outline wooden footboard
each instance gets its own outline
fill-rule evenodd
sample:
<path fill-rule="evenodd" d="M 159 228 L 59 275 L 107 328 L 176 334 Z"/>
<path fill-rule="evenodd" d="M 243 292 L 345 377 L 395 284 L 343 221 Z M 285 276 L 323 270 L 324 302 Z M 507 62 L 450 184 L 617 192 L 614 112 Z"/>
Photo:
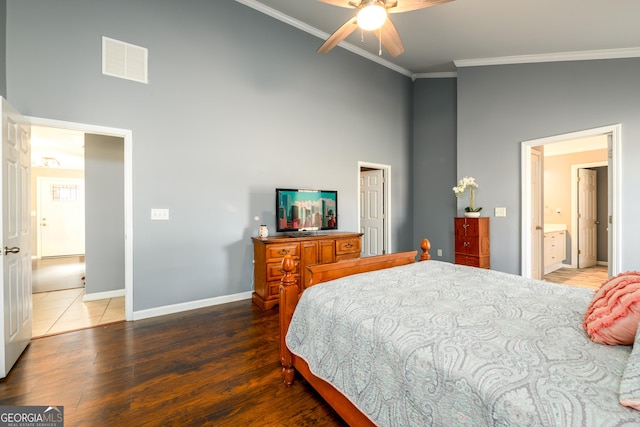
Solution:
<path fill-rule="evenodd" d="M 282 366 L 282 375 L 283 381 L 288 387 L 293 384 L 296 369 L 302 374 L 307 380 L 340 415 L 349 425 L 374 425 L 367 416 L 358 410 L 343 394 L 328 383 L 312 374 L 304 360 L 296 357 L 289 350 L 286 345 L 285 338 L 295 309 L 298 302 L 298 287 L 293 273 L 295 269 L 295 260 L 288 254 L 283 260 L 282 265 L 283 277 L 279 288 L 280 298 L 279 306 L 280 326 L 280 359 Z M 310 273 L 311 279 L 307 287 L 331 280 L 355 274 L 379 270 L 414 263 L 416 259 L 417 251 L 404 252 L 342 261 L 338 262 L 307 267 Z M 427 238 L 422 240 L 421 245 L 422 252 L 419 261 L 430 260 L 429 250 L 430 244 Z"/>

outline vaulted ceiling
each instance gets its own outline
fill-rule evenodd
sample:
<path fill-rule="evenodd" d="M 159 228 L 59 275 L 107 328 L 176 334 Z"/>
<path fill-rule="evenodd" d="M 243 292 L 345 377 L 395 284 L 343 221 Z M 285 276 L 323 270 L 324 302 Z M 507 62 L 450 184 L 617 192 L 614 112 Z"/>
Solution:
<path fill-rule="evenodd" d="M 405 74 L 412 76 L 428 73 L 448 73 L 457 71 L 457 66 L 508 63 L 628 57 L 640 57 L 640 0 L 455 0 L 450 2 L 418 10 L 390 15 L 404 45 L 405 52 L 393 59 L 384 49 L 382 55 L 378 57 L 378 39 L 370 32 L 361 33 L 358 29 L 335 49 L 346 48 Z M 354 9 L 332 5 L 316 0 L 235 0 L 317 36 L 318 45 L 346 21 L 354 16 Z"/>

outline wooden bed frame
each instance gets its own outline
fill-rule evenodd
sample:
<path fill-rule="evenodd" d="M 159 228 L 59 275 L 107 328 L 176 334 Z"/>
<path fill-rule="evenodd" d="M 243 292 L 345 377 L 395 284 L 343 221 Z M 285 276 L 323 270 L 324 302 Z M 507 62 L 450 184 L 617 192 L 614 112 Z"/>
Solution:
<path fill-rule="evenodd" d="M 285 338 L 295 309 L 298 302 L 298 286 L 293 273 L 295 269 L 295 261 L 291 256 L 287 255 L 282 262 L 283 275 L 279 289 L 280 343 L 280 359 L 282 366 L 282 378 L 286 386 L 292 386 L 297 370 L 349 425 L 366 426 L 376 426 L 369 417 L 358 409 L 351 401 L 329 383 L 311 373 L 307 363 L 290 352 L 286 345 Z M 360 273 L 378 270 L 414 263 L 416 259 L 417 251 L 404 252 L 342 261 L 338 262 L 307 267 L 310 272 L 311 279 L 307 287 L 338 278 Z M 430 260 L 430 243 L 428 239 L 423 239 L 421 243 L 422 252 L 419 261 Z"/>

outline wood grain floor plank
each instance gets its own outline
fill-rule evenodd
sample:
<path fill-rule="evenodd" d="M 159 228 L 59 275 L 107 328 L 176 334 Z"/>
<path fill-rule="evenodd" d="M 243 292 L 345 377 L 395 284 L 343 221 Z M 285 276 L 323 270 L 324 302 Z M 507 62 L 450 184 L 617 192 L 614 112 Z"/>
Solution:
<path fill-rule="evenodd" d="M 281 383 L 278 350 L 278 309 L 263 312 L 246 300 L 213 307 L 133 322 L 124 322 L 52 336 L 34 339 L 7 378 L 0 382 L 0 405 L 60 405 L 65 407 L 65 426 L 119 425 L 160 426 L 210 425 L 221 426 L 346 426 L 341 419 L 302 378 L 289 389 Z"/>
<path fill-rule="evenodd" d="M 597 266 L 577 269 L 573 268 L 561 268 L 544 276 L 544 280 L 556 283 L 568 285 L 585 287 L 590 289 L 597 290 L 601 287 L 602 283 L 608 279 L 608 266 L 598 265 Z"/>

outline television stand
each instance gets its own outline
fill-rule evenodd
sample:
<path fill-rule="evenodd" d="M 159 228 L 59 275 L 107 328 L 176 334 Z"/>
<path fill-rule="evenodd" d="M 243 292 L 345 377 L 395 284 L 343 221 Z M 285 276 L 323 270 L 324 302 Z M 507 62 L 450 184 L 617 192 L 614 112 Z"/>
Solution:
<path fill-rule="evenodd" d="M 253 236 L 254 256 L 254 291 L 252 297 L 253 302 L 264 311 L 270 309 L 279 303 L 279 287 L 282 276 L 281 263 L 285 255 L 291 255 L 296 263 L 294 274 L 301 294 L 310 279 L 310 274 L 306 267 L 317 264 L 325 264 L 347 259 L 360 258 L 361 233 L 304 231 L 300 234 L 291 235 L 285 234 L 267 237 L 263 239 Z"/>

